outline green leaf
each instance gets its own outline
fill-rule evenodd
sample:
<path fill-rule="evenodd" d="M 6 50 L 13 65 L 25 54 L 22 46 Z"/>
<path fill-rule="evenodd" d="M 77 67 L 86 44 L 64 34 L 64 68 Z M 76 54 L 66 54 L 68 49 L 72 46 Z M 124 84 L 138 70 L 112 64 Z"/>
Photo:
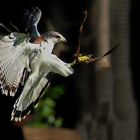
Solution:
<path fill-rule="evenodd" d="M 55 127 L 61 127 L 63 123 L 63 118 L 60 117 L 56 119 L 55 123 Z"/>
<path fill-rule="evenodd" d="M 52 108 L 48 107 L 44 107 L 42 110 L 41 115 L 41 117 L 43 117 L 47 118 L 47 116 L 50 116 L 55 114 L 55 112 Z"/>
<path fill-rule="evenodd" d="M 53 116 L 49 116 L 48 119 L 48 123 L 53 125 L 55 122 L 55 117 Z"/>
<path fill-rule="evenodd" d="M 57 99 L 62 95 L 64 94 L 64 86 L 60 85 L 55 87 L 50 88 L 50 90 L 49 90 L 47 95 L 51 98 L 53 99 Z"/>

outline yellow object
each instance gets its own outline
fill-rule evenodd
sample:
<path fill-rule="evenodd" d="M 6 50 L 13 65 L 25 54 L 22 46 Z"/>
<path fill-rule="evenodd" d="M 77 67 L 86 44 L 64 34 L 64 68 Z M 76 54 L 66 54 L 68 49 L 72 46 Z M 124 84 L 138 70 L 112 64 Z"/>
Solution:
<path fill-rule="evenodd" d="M 89 55 L 84 55 L 86 56 L 79 56 L 78 59 L 79 64 L 80 63 L 85 62 L 83 63 L 88 63 L 91 58 Z"/>

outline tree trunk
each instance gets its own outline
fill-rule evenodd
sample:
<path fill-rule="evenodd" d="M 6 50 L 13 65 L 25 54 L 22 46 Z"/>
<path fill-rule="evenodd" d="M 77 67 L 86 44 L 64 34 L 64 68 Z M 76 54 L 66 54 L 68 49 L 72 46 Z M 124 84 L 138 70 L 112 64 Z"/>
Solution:
<path fill-rule="evenodd" d="M 79 125 L 80 130 L 84 140 L 100 140 L 98 139 L 108 140 L 109 136 L 108 129 L 110 130 L 108 123 L 109 118 L 112 112 L 112 81 L 112 77 L 110 59 L 109 57 L 105 57 L 99 62 L 95 64 L 96 69 L 94 72 L 94 66 L 93 64 L 81 68 L 80 71 L 81 76 L 79 76 L 81 80 L 80 83 L 81 83 L 80 92 L 82 98 L 83 104 L 81 122 Z M 104 53 L 109 50 L 110 46 L 110 42 L 109 11 L 109 0 L 97 0 L 93 8 L 97 8 L 96 9 L 96 20 L 95 22 L 93 18 L 95 10 L 93 9 L 91 11 L 91 31 L 92 29 L 91 37 L 96 36 L 96 42 L 97 44 L 96 49 L 96 53 L 98 56 Z M 92 51 L 93 51 L 95 47 L 91 44 L 90 46 Z M 95 28 L 94 24 L 96 21 L 96 27 Z"/>
<path fill-rule="evenodd" d="M 113 83 L 111 65 L 110 60 L 110 56 L 107 56 L 102 59 L 97 63 L 95 65 L 95 90 L 93 90 L 93 94 L 95 94 L 96 100 L 96 112 L 92 112 L 94 113 L 93 116 L 94 116 L 92 125 L 91 132 L 93 132 L 93 137 L 91 134 L 91 140 L 93 139 L 100 140 L 112 140 L 111 131 L 112 131 L 113 111 L 112 103 L 113 93 Z M 96 40 L 97 44 L 96 49 L 98 56 L 106 52 L 110 49 L 110 18 L 109 11 L 110 1 L 108 0 L 97 0 L 96 3 L 96 12 L 96 33 L 93 28 L 93 34 L 97 33 L 97 37 Z M 93 110 L 95 110 L 94 107 Z"/>
<path fill-rule="evenodd" d="M 136 103 L 134 99 L 131 75 L 130 58 L 130 27 L 129 22 L 130 4 L 130 0 L 112 0 L 111 3 L 111 22 L 112 20 L 111 27 L 111 38 L 112 44 L 121 40 L 121 45 L 112 56 L 113 71 L 114 85 L 114 97 L 113 99 L 115 119 L 114 126 L 113 140 L 123 139 L 128 140 L 134 140 L 136 139 L 137 125 L 137 116 Z"/>
<path fill-rule="evenodd" d="M 96 31 L 94 25 L 91 25 L 93 34 L 92 35 L 96 36 L 97 43 L 96 54 L 100 55 L 107 51 L 110 47 L 115 45 L 121 41 L 121 45 L 110 57 L 106 57 L 99 62 L 95 64 L 95 71 L 93 71 L 94 67 L 93 65 L 82 67 L 78 76 L 80 79 L 79 93 L 82 100 L 83 106 L 81 110 L 82 114 L 81 121 L 78 125 L 78 127 L 81 132 L 83 140 L 136 140 L 137 126 L 137 112 L 136 103 L 134 99 L 132 83 L 131 75 L 130 58 L 130 47 L 129 43 L 130 38 L 129 25 L 129 14 L 130 10 L 129 5 L 130 0 L 96 0 L 94 7 L 91 11 L 96 11 Z M 91 13 L 91 18 L 93 18 Z M 92 76 L 95 75 L 95 77 Z"/>

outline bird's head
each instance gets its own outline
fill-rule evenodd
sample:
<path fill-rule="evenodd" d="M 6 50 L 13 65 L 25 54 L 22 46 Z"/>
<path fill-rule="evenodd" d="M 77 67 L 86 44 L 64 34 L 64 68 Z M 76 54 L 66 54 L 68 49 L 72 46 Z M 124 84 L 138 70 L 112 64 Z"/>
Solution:
<path fill-rule="evenodd" d="M 46 33 L 42 36 L 46 39 L 44 40 L 49 41 L 50 40 L 55 44 L 56 44 L 60 42 L 66 42 L 65 36 L 64 38 L 60 33 L 54 31 L 50 31 Z"/>

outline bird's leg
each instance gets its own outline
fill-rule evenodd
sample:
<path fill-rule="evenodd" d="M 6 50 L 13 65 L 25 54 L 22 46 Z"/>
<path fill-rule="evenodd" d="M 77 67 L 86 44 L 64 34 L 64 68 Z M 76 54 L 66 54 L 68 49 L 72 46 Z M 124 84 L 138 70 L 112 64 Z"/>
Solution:
<path fill-rule="evenodd" d="M 52 66 L 52 72 L 59 74 L 65 77 L 70 76 L 68 75 L 73 74 L 73 70 L 70 66 L 69 64 L 64 62 L 55 55 L 52 54 L 51 56 L 52 58 L 52 62 L 53 62 L 51 66 Z"/>

